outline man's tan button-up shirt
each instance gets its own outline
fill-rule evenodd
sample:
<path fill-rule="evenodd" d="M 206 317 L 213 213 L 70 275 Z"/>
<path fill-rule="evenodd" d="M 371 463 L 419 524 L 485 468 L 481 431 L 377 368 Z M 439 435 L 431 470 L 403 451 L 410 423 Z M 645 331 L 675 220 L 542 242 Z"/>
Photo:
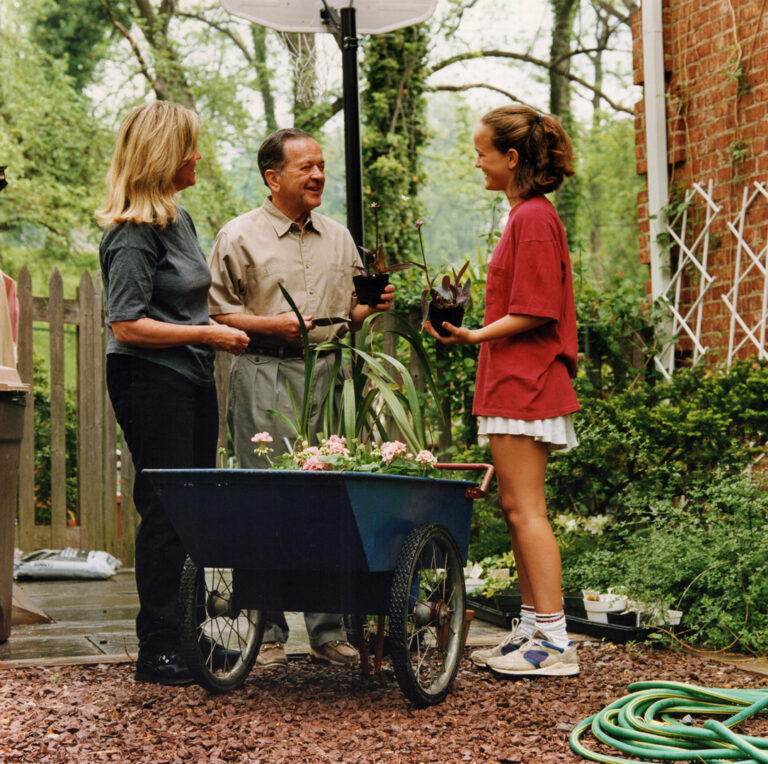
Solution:
<path fill-rule="evenodd" d="M 303 229 L 277 209 L 269 197 L 261 207 L 235 218 L 223 227 L 216 238 L 209 263 L 212 277 L 209 301 L 210 315 L 217 315 L 243 312 L 261 316 L 274 316 L 292 310 L 278 287 L 282 283 L 302 313 L 315 318 L 349 318 L 354 302 L 352 277 L 357 274 L 360 258 L 350 232 L 339 223 L 314 211 L 310 212 Z M 316 327 L 309 332 L 310 342 L 316 343 L 345 334 L 347 324 L 339 323 L 326 327 Z"/>

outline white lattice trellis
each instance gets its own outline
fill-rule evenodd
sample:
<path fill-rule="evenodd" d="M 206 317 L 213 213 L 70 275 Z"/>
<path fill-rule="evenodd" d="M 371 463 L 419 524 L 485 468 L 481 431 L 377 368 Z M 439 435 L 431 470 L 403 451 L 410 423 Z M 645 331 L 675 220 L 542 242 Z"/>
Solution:
<path fill-rule="evenodd" d="M 761 198 L 768 200 L 768 193 L 764 183 L 756 182 L 751 193 L 749 187 L 744 188 L 741 211 L 734 222 L 728 222 L 728 228 L 737 238 L 737 243 L 734 267 L 733 286 L 722 298 L 730 313 L 729 339 L 727 365 L 731 365 L 738 352 L 748 343 L 752 343 L 757 351 L 758 357 L 762 359 L 768 358 L 766 347 L 766 323 L 768 315 L 768 242 L 761 247 L 751 247 L 744 237 L 744 227 L 748 212 L 753 203 Z M 755 322 L 750 327 L 739 310 L 740 287 L 747 277 L 752 273 L 754 268 L 762 277 L 763 281 L 761 309 Z"/>
<path fill-rule="evenodd" d="M 701 344 L 702 317 L 704 297 L 714 281 L 714 277 L 707 271 L 709 248 L 709 229 L 722 208 L 712 198 L 712 180 L 708 181 L 706 190 L 697 182 L 686 192 L 685 201 L 676 217 L 665 225 L 665 230 L 680 251 L 676 272 L 672 276 L 664 292 L 660 295 L 659 300 L 669 311 L 672 319 L 670 329 L 673 336 L 687 335 L 693 344 L 693 363 L 699 361 L 709 349 Z M 655 360 L 657 366 L 664 376 L 669 378 L 674 370 L 674 354 L 668 345 Z M 689 210 L 699 198 L 705 204 L 705 219 L 698 233 L 689 220 Z M 697 297 L 689 305 L 681 306 L 681 299 L 684 277 L 687 273 L 691 284 L 697 289 Z"/>

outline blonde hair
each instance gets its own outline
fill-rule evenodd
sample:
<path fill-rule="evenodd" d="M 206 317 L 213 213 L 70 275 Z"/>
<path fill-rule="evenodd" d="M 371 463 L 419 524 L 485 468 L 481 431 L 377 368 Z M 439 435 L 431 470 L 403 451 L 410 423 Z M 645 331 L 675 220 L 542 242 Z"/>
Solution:
<path fill-rule="evenodd" d="M 567 177 L 574 175 L 572 141 L 558 120 L 554 115 L 541 114 L 527 106 L 515 104 L 497 108 L 484 115 L 480 121 L 492 129 L 492 145 L 503 154 L 514 148 L 520 157 L 515 173 L 515 186 L 524 198 L 549 193 L 559 188 Z"/>
<path fill-rule="evenodd" d="M 180 167 L 192 158 L 196 151 L 199 132 L 199 121 L 195 112 L 180 105 L 164 101 L 158 101 L 137 106 L 125 117 L 119 129 L 111 167 L 107 176 L 107 195 L 103 207 L 95 212 L 96 221 L 104 227 L 123 222 L 149 223 L 163 229 L 169 222 L 176 222 L 178 215 L 177 193 L 173 180 Z"/>

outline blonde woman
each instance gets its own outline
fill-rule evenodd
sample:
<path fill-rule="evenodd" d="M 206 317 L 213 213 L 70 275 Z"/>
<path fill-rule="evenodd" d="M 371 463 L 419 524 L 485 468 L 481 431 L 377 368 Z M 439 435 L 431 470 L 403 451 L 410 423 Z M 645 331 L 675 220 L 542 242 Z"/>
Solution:
<path fill-rule="evenodd" d="M 249 344 L 245 332 L 209 321 L 207 300 L 211 277 L 190 216 L 178 202 L 177 193 L 195 182 L 195 166 L 201 156 L 197 149 L 199 123 L 195 113 L 171 102 L 153 102 L 134 108 L 121 124 L 108 177 L 106 203 L 96 213 L 97 222 L 105 228 L 99 248 L 106 321 L 110 331 L 107 347 L 107 383 L 111 401 L 136 469 L 134 501 L 141 520 L 136 536 L 135 571 L 140 607 L 136 621 L 139 644 L 136 680 L 171 685 L 191 684 L 192 677 L 179 652 L 178 591 L 185 550 L 141 470 L 154 467 L 214 467 L 218 416 L 213 371 L 215 349 L 240 355 Z"/>

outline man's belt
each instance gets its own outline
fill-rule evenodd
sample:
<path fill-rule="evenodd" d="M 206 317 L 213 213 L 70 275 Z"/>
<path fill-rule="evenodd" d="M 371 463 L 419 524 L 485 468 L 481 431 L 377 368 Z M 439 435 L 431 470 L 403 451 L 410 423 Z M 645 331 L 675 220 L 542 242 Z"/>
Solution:
<path fill-rule="evenodd" d="M 245 352 L 249 354 L 263 355 L 280 358 L 298 358 L 304 356 L 304 351 L 302 346 L 263 346 L 257 345 L 251 342 Z M 319 356 L 324 356 L 334 352 L 333 350 L 325 350 L 319 352 Z M 314 348 L 309 349 L 314 350 Z"/>

